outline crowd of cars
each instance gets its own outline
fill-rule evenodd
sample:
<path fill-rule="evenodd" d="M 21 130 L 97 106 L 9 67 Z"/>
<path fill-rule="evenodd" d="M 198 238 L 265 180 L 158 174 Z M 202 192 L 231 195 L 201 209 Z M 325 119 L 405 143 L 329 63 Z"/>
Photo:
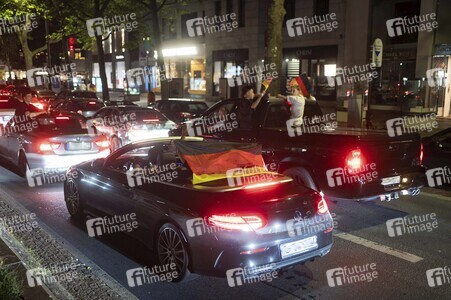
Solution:
<path fill-rule="evenodd" d="M 336 128 L 332 120 L 323 115 L 317 101 L 307 101 L 304 116 L 309 120 L 300 133 L 286 126 L 290 116 L 290 104 L 281 99 L 265 99 L 254 113 L 252 130 L 235 127 L 231 130 L 218 130 L 198 132 L 193 122 L 215 120 L 223 123 L 236 120 L 225 116 L 240 116 L 239 99 L 222 100 L 209 108 L 203 101 L 159 100 L 151 107 L 140 107 L 132 103 L 102 102 L 95 93 L 82 91 L 66 91 L 56 95 L 36 91 L 38 102 L 47 108 L 48 113 L 37 117 L 31 130 L 14 130 L 14 90 L 7 87 L 0 94 L 0 154 L 17 166 L 22 177 L 32 168 L 48 168 L 63 169 L 78 176 L 68 176 L 64 183 L 64 196 L 68 211 L 74 218 L 85 219 L 86 215 L 101 217 L 136 213 L 140 227 L 128 233 L 145 244 L 161 264 L 176 263 L 180 281 L 190 272 L 222 276 L 231 268 L 254 268 L 250 276 L 295 265 L 327 254 L 332 246 L 332 220 L 324 195 L 329 199 L 374 200 L 392 200 L 404 195 L 416 195 L 425 184 L 422 144 L 418 133 L 389 138 L 388 133 Z M 449 139 L 433 137 L 425 150 L 432 151 L 435 143 L 449 143 Z M 171 166 L 171 180 L 158 180 L 167 166 Z M 239 170 L 238 180 L 230 184 L 229 170 Z M 189 126 L 199 137 L 184 137 Z M 244 180 L 246 176 L 259 176 L 260 181 Z M 374 178 L 359 176 L 368 171 Z M 191 220 L 200 220 L 199 228 Z M 146 174 L 150 180 L 143 184 Z"/>

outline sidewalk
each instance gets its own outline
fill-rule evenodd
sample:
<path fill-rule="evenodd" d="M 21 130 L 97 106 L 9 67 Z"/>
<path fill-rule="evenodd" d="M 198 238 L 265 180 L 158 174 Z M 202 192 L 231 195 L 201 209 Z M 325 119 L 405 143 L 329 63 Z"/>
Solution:
<path fill-rule="evenodd" d="M 0 225 L 1 240 L 12 250 L 8 252 L 0 247 L 1 255 L 9 257 L 10 261 L 22 267 L 17 270 L 20 279 L 26 278 L 26 270 L 33 270 L 35 275 L 24 281 L 26 295 L 33 295 L 27 299 L 40 299 L 35 297 L 35 293 L 42 295 L 42 288 L 54 299 L 138 299 L 80 252 L 74 248 L 69 249 L 63 238 L 59 236 L 27 210 L 19 204 L 0 188 L 0 218 L 4 221 Z M 11 256 L 11 252 L 15 254 L 16 259 Z M 21 260 L 22 264 L 17 264 Z M 49 299 L 45 297 L 41 299 Z"/>

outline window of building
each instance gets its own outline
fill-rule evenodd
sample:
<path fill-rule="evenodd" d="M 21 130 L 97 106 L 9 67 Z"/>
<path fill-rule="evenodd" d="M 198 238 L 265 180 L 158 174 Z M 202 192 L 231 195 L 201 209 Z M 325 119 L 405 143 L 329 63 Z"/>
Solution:
<path fill-rule="evenodd" d="M 221 1 L 215 1 L 215 15 L 219 16 L 220 15 L 221 15 L 222 8 L 221 7 Z"/>
<path fill-rule="evenodd" d="M 295 0 L 285 0 L 284 4 L 284 8 L 286 12 L 284 19 L 283 25 L 284 27 L 286 26 L 286 22 L 287 20 L 295 18 Z"/>
<path fill-rule="evenodd" d="M 175 25 L 175 21 L 173 18 L 169 17 L 170 18 L 162 18 L 162 36 L 163 40 L 168 40 L 175 39 L 176 37 L 176 33 L 174 23 Z"/>
<path fill-rule="evenodd" d="M 329 13 L 329 0 L 315 0 L 314 5 L 314 15 L 321 16 L 321 15 L 325 15 Z"/>
<path fill-rule="evenodd" d="M 244 27 L 245 25 L 245 0 L 239 0 L 238 20 L 238 26 L 240 27 Z"/>
<path fill-rule="evenodd" d="M 197 12 L 192 12 L 194 13 L 185 14 L 181 15 L 181 28 L 182 38 L 185 38 L 190 37 L 188 33 L 187 22 L 188 20 L 197 18 L 198 17 Z"/>
<path fill-rule="evenodd" d="M 227 0 L 226 3 L 226 12 L 227 14 L 231 14 L 233 11 L 233 0 Z"/>

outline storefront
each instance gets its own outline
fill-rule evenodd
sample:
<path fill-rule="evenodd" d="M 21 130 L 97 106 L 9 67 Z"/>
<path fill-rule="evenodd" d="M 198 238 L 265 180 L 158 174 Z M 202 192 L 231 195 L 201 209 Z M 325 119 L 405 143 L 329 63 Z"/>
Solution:
<path fill-rule="evenodd" d="M 430 89 L 429 98 L 430 99 L 429 104 L 430 107 L 436 107 L 437 112 L 437 116 L 450 117 L 451 97 L 451 79 L 449 75 L 449 66 L 451 66 L 451 45 L 449 44 L 437 45 L 435 49 L 435 54 L 433 58 L 433 62 L 429 82 Z"/>
<path fill-rule="evenodd" d="M 239 49 L 235 50 L 227 50 L 213 51 L 212 54 L 213 68 L 212 95 L 230 98 L 234 98 L 239 96 L 238 87 L 229 87 L 226 83 L 228 82 L 225 79 L 240 75 L 242 70 L 248 65 L 249 53 L 249 49 Z M 226 91 L 225 89 L 231 89 Z"/>
<path fill-rule="evenodd" d="M 284 61 L 282 67 L 282 71 L 286 78 L 286 85 L 288 90 L 288 84 L 292 78 L 296 77 L 305 72 L 311 78 L 313 91 L 312 92 L 316 97 L 317 99 L 335 101 L 336 97 L 336 87 L 329 87 L 327 76 L 335 76 L 335 72 L 330 73 L 330 70 L 335 70 L 337 66 L 337 61 L 338 45 L 333 45 L 329 46 L 321 46 L 297 48 L 289 48 L 283 49 L 283 55 Z"/>

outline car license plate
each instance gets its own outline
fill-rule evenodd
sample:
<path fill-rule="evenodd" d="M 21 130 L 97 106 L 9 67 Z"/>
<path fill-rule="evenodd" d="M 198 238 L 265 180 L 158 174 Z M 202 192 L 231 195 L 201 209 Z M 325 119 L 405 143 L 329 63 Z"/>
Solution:
<path fill-rule="evenodd" d="M 401 176 L 396 176 L 392 177 L 382 178 L 381 186 L 382 185 L 386 185 L 399 184 L 400 182 Z"/>
<path fill-rule="evenodd" d="M 91 143 L 87 142 L 68 142 L 66 145 L 66 149 L 69 150 L 90 150 L 91 148 Z"/>
<path fill-rule="evenodd" d="M 317 236 L 313 236 L 308 238 L 289 243 L 281 244 L 280 247 L 282 259 L 288 257 L 309 251 L 310 250 L 318 248 L 317 240 Z"/>

